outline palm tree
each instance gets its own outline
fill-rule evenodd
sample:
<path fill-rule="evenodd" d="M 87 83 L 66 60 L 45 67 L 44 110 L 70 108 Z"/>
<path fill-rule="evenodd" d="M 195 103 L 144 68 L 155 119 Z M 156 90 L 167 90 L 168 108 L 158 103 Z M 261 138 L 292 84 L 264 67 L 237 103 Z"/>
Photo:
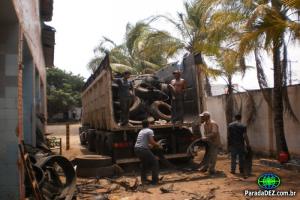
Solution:
<path fill-rule="evenodd" d="M 111 40 L 104 37 L 100 44 L 94 49 L 95 57 L 88 63 L 88 68 L 93 69 L 98 66 L 101 61 L 105 55 L 105 52 L 110 52 L 111 65 L 118 69 L 119 69 L 121 65 L 123 69 L 128 69 L 131 67 L 133 71 L 137 72 L 152 71 L 156 70 L 167 64 L 168 59 L 173 56 L 177 53 L 177 49 L 182 48 L 181 43 L 175 38 L 171 37 L 169 33 L 165 31 L 157 30 L 153 28 L 148 24 L 142 21 L 140 21 L 134 25 L 128 24 L 126 28 L 125 40 L 123 44 L 117 45 Z"/>
<path fill-rule="evenodd" d="M 220 43 L 216 41 L 208 40 L 208 31 L 210 18 L 216 6 L 215 1 L 210 1 L 192 0 L 190 1 L 185 1 L 184 6 L 185 10 L 184 13 L 178 13 L 178 18 L 173 18 L 163 15 L 159 15 L 152 18 L 153 20 L 160 19 L 165 19 L 174 25 L 178 31 L 180 36 L 179 40 L 180 40 L 183 45 L 183 49 L 194 56 L 195 64 L 197 67 L 198 80 L 197 83 L 199 89 L 198 94 L 200 99 L 199 106 L 200 112 L 206 109 L 205 99 L 205 95 L 204 88 L 207 95 L 211 95 L 211 90 L 209 78 L 210 75 L 216 75 L 215 70 L 211 70 L 207 65 L 204 59 L 204 55 L 209 56 L 214 55 L 218 51 Z"/>
<path fill-rule="evenodd" d="M 293 12 L 294 7 L 287 7 L 288 3 L 293 1 L 282 1 L 286 3 L 284 5 L 281 1 L 273 0 L 267 1 L 248 1 L 248 5 L 242 4 L 245 10 L 249 10 L 251 12 L 247 12 L 248 18 L 244 31 L 241 37 L 240 48 L 240 52 L 245 53 L 254 52 L 257 66 L 259 84 L 262 88 L 267 86 L 267 83 L 261 63 L 259 54 L 263 50 L 265 50 L 272 53 L 274 86 L 273 95 L 272 106 L 274 114 L 273 122 L 274 124 L 274 130 L 276 139 L 277 153 L 283 151 L 288 153 L 288 148 L 285 137 L 284 131 L 283 110 L 287 110 L 295 119 L 295 115 L 292 110 L 287 96 L 285 75 L 287 68 L 287 48 L 286 33 L 290 33 L 290 38 L 294 40 L 298 37 L 300 28 L 299 21 L 295 21 L 290 17 L 289 13 Z M 297 9 L 298 4 L 294 4 Z"/>

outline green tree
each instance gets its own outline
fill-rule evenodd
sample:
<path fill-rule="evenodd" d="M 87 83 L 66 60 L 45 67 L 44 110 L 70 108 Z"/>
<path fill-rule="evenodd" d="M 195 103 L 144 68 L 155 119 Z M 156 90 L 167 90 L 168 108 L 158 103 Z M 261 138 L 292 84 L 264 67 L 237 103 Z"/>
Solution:
<path fill-rule="evenodd" d="M 175 55 L 177 51 L 177 49 L 181 48 L 181 43 L 176 39 L 172 37 L 168 32 L 164 31 L 160 31 L 153 28 L 147 23 L 140 21 L 134 25 L 128 24 L 126 28 L 125 40 L 123 44 L 117 45 L 111 40 L 105 37 L 95 49 L 95 57 L 88 63 L 88 68 L 94 71 L 98 66 L 104 57 L 106 52 L 110 52 L 110 57 L 112 65 L 113 70 L 118 71 L 126 69 L 130 69 L 136 72 L 142 72 L 147 69 L 149 69 L 153 71 L 158 69 L 167 64 L 169 58 Z"/>
<path fill-rule="evenodd" d="M 269 105 L 272 107 L 274 113 L 273 117 L 274 129 L 276 140 L 277 153 L 283 151 L 288 152 L 288 148 L 285 137 L 283 115 L 284 109 L 289 112 L 295 120 L 295 115 L 291 108 L 287 94 L 286 83 L 287 57 L 287 39 L 296 40 L 299 36 L 299 32 L 300 28 L 299 21 L 293 19 L 299 12 L 299 4 L 294 1 L 281 1 L 276 0 L 256 1 L 249 1 L 247 3 L 240 1 L 240 10 L 234 10 L 238 12 L 242 10 L 247 10 L 245 14 L 247 18 L 243 32 L 241 36 L 239 49 L 241 53 L 245 53 L 254 52 L 256 61 L 258 76 L 258 81 L 261 88 L 267 87 L 268 86 L 260 58 L 261 51 L 266 51 L 272 55 L 273 65 L 273 71 L 274 87 L 272 101 L 266 94 L 267 102 L 273 102 Z"/>
<path fill-rule="evenodd" d="M 49 118 L 51 118 L 54 114 L 67 112 L 71 109 L 75 107 L 81 107 L 81 89 L 84 83 L 84 78 L 79 75 L 74 75 L 70 72 L 67 72 L 58 68 L 48 68 L 47 71 L 47 106 Z"/>
<path fill-rule="evenodd" d="M 183 45 L 183 49 L 193 55 L 198 72 L 198 79 L 197 84 L 199 89 L 198 94 L 200 98 L 199 109 L 202 111 L 206 109 L 205 100 L 205 89 L 207 95 L 210 96 L 211 94 L 211 89 L 210 85 L 209 76 L 215 76 L 219 73 L 211 67 L 209 67 L 205 61 L 204 57 L 210 57 L 215 55 L 219 52 L 221 41 L 224 40 L 224 35 L 220 34 L 214 38 L 210 37 L 212 34 L 210 26 L 211 26 L 211 22 L 214 11 L 217 7 L 217 4 L 213 1 L 203 0 L 205 1 L 195 0 L 189 1 L 184 1 L 184 13 L 178 13 L 178 17 L 174 18 L 163 15 L 153 17 L 153 19 L 165 19 L 169 22 L 175 26 L 178 31 L 179 35 L 179 39 Z"/>

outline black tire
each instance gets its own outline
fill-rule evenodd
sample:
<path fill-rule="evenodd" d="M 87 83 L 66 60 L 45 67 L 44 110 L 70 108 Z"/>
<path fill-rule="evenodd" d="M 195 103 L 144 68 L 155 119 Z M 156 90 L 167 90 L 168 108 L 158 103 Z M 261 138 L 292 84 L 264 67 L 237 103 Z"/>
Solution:
<path fill-rule="evenodd" d="M 142 121 L 138 120 L 129 120 L 129 123 L 133 125 L 142 125 Z M 151 124 L 152 124 L 156 121 L 155 120 L 154 118 L 150 116 L 150 117 L 147 118 L 148 122 Z"/>
<path fill-rule="evenodd" d="M 140 98 L 136 96 L 135 96 L 132 104 L 129 110 L 130 117 L 131 116 L 133 116 L 137 114 L 141 110 L 143 106 Z"/>
<path fill-rule="evenodd" d="M 80 138 L 80 144 L 82 145 L 86 145 L 87 140 L 86 139 L 86 131 L 82 131 L 84 132 L 81 132 L 79 136 Z"/>
<path fill-rule="evenodd" d="M 95 142 L 96 152 L 99 156 L 100 153 L 101 155 L 103 151 L 102 142 L 102 137 L 101 132 L 96 132 L 96 137 Z"/>
<path fill-rule="evenodd" d="M 94 129 L 89 129 L 87 133 L 87 134 L 88 150 L 92 152 L 95 152 L 96 150 L 95 144 L 96 134 L 96 130 Z"/>
<path fill-rule="evenodd" d="M 74 161 L 75 165 L 78 165 L 78 167 L 83 168 L 93 168 L 104 167 L 112 165 L 112 158 L 108 156 L 96 155 L 80 155 L 82 156 L 77 156 Z"/>
<path fill-rule="evenodd" d="M 112 83 L 112 95 L 114 100 L 118 99 L 119 97 L 119 87 L 117 83 Z"/>
<path fill-rule="evenodd" d="M 149 95 L 149 90 L 146 88 L 139 86 L 135 88 L 135 95 L 138 97 L 142 99 L 148 99 Z"/>
<path fill-rule="evenodd" d="M 164 102 L 160 101 L 156 101 L 151 104 L 151 112 L 154 118 L 157 119 L 162 119 L 168 121 L 172 120 L 171 119 L 171 106 L 168 104 Z"/>

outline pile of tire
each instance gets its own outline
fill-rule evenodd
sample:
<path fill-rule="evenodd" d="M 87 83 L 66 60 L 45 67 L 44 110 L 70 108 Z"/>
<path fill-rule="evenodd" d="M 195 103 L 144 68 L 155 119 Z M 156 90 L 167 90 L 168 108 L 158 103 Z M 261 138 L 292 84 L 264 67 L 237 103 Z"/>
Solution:
<path fill-rule="evenodd" d="M 146 75 L 148 76 L 137 77 L 132 80 L 134 83 L 134 96 L 132 96 L 132 100 L 129 112 L 129 122 L 134 125 L 141 124 L 141 121 L 147 118 L 150 123 L 154 123 L 156 120 L 160 120 L 171 121 L 171 107 L 169 99 L 169 92 L 167 88 L 167 84 L 161 83 L 158 78 L 153 75 Z M 120 105 L 119 97 L 118 95 L 119 91 L 119 87 L 115 79 L 112 84 L 113 101 L 114 115 L 116 121 L 119 121 L 121 112 Z"/>

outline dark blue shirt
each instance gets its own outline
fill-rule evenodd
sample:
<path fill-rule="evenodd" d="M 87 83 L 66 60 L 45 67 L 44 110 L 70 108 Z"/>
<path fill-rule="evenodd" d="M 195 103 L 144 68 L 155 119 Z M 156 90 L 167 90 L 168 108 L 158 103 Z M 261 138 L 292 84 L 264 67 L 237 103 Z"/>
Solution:
<path fill-rule="evenodd" d="M 244 146 L 245 141 L 244 134 L 246 134 L 246 126 L 241 123 L 237 121 L 233 121 L 235 122 L 230 123 L 228 127 L 228 142 L 229 146 L 236 148 L 243 148 Z"/>
<path fill-rule="evenodd" d="M 131 81 L 127 80 L 123 79 L 125 78 L 119 78 L 121 79 L 117 79 L 116 83 L 118 84 L 119 88 L 119 96 L 120 98 L 124 98 L 132 96 L 130 92 L 130 88 L 131 89 L 133 88 L 132 83 Z"/>

